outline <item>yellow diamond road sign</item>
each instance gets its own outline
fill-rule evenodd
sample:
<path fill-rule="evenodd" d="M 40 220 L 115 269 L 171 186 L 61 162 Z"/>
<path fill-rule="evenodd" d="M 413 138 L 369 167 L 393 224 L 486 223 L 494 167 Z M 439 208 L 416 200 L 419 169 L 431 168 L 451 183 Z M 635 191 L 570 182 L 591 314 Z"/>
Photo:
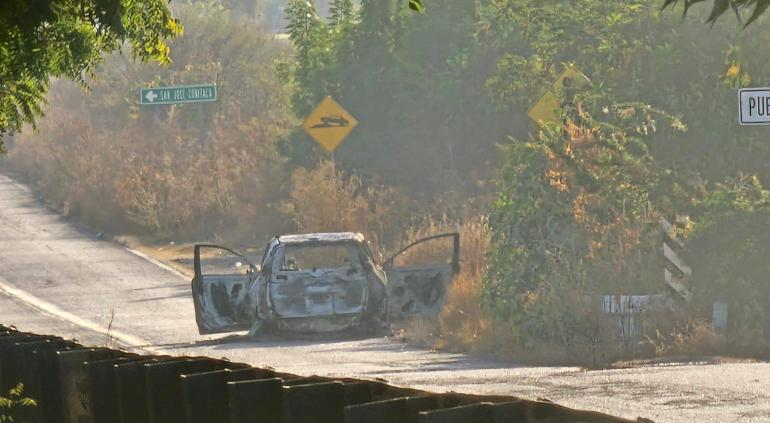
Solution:
<path fill-rule="evenodd" d="M 552 85 L 530 109 L 527 115 L 532 119 L 540 124 L 561 122 L 561 117 L 562 111 L 561 102 L 557 96 L 560 93 L 566 88 L 574 90 L 583 88 L 590 81 L 586 76 L 579 71 L 573 68 L 568 68 L 562 72 Z"/>
<path fill-rule="evenodd" d="M 566 87 L 577 89 L 582 88 L 587 85 L 590 81 L 586 76 L 579 71 L 573 68 L 568 68 L 564 71 L 563 71 L 553 84 L 553 89 L 560 89 Z"/>
<path fill-rule="evenodd" d="M 357 125 L 358 121 L 351 115 L 339 104 L 330 97 L 327 96 L 307 117 L 302 126 L 309 135 L 325 149 L 329 152 L 333 152 Z"/>
<path fill-rule="evenodd" d="M 556 123 L 560 122 L 562 110 L 560 100 L 549 90 L 532 106 L 527 115 L 533 120 L 541 124 L 544 123 Z"/>

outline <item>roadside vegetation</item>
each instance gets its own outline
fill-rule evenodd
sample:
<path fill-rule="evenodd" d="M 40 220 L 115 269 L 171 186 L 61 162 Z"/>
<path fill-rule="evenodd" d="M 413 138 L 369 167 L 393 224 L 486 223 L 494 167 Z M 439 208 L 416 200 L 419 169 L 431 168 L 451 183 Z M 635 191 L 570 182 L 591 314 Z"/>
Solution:
<path fill-rule="evenodd" d="M 21 423 L 31 421 L 33 417 L 30 414 L 37 404 L 33 399 L 25 397 L 23 392 L 24 388 L 23 384 L 19 384 L 8 392 L 8 396 L 0 396 L 0 423 Z"/>
<path fill-rule="evenodd" d="M 763 128 L 739 128 L 735 118 L 736 89 L 770 80 L 767 17 L 742 30 L 726 15 L 707 27 L 709 9 L 691 9 L 686 20 L 652 0 L 582 0 L 569 2 L 436 0 L 416 14 L 398 0 L 332 1 L 328 10 L 317 10 L 310 2 L 290 0 L 286 9 L 288 41 L 273 35 L 259 10 L 271 10 L 272 3 L 222 2 L 194 2 L 175 5 L 185 34 L 169 42 L 171 65 L 140 64 L 121 54 L 107 55 L 85 94 L 75 84 L 58 79 L 51 85 L 45 117 L 37 127 L 13 138 L 6 165 L 30 177 L 65 213 L 107 232 L 183 243 L 206 239 L 234 245 L 260 246 L 275 233 L 348 230 L 364 232 L 380 258 L 421 236 L 457 229 L 462 233 L 462 270 L 438 319 L 411 322 L 398 332 L 407 341 L 444 349 L 498 354 L 542 362 L 605 363 L 619 357 L 661 354 L 740 354 L 761 356 L 770 351 L 770 265 L 765 252 L 770 239 L 769 146 Z M 682 255 L 692 269 L 690 302 L 673 297 L 673 309 L 643 316 L 645 332 L 634 340 L 618 332 L 618 317 L 600 314 L 596 299 L 605 294 L 669 294 L 663 280 L 661 217 L 673 221 L 685 245 Z M 330 158 L 297 125 L 326 95 L 330 94 L 361 122 Z M 135 104 L 139 87 L 217 82 L 220 97 L 217 103 L 143 107 Z M 585 88 L 556 92 L 564 108 L 562 123 L 539 126 L 526 113 L 565 68 L 579 69 L 591 79 Z M 709 325 L 714 300 L 728 303 L 728 328 L 720 334 Z"/>
<path fill-rule="evenodd" d="M 10 155 L 12 164 L 28 171 L 50 198 L 60 203 L 66 214 L 72 214 L 113 232 L 130 231 L 187 237 L 203 234 L 209 226 L 237 233 L 242 225 L 268 227 L 274 224 L 267 213 L 256 208 L 271 202 L 287 173 L 277 143 L 295 121 L 287 106 L 288 91 L 274 76 L 274 65 L 289 54 L 289 47 L 252 28 L 252 24 L 235 20 L 227 10 L 217 5 L 198 3 L 180 8 L 179 15 L 188 26 L 185 35 L 172 41 L 171 65 L 140 64 L 121 54 L 108 56 L 98 75 L 88 81 L 90 92 L 85 94 L 75 84 L 65 81 L 55 83 L 49 95 L 47 117 L 41 121 L 37 132 L 17 138 L 19 145 Z M 182 106 L 142 108 L 136 104 L 136 91 L 150 83 L 191 84 L 200 81 L 217 82 L 221 102 Z"/>

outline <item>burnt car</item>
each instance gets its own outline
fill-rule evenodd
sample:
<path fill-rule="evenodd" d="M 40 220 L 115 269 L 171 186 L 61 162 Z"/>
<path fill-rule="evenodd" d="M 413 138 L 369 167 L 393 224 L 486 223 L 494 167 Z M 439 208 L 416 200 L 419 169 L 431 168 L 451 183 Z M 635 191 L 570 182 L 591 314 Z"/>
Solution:
<path fill-rule="evenodd" d="M 403 248 L 382 264 L 376 262 L 363 236 L 359 233 L 317 233 L 279 236 L 272 239 L 265 248 L 259 265 L 255 265 L 248 256 L 223 246 L 197 243 L 194 247 L 194 274 L 192 288 L 197 326 L 201 334 L 249 330 L 253 334 L 270 329 L 302 333 L 324 333 L 358 329 L 370 332 L 386 328 L 391 320 L 416 315 L 436 315 L 445 302 L 448 288 L 459 269 L 459 233 L 440 234 L 419 240 Z M 440 242 L 448 246 L 442 252 L 408 265 L 397 263 L 422 246 Z"/>

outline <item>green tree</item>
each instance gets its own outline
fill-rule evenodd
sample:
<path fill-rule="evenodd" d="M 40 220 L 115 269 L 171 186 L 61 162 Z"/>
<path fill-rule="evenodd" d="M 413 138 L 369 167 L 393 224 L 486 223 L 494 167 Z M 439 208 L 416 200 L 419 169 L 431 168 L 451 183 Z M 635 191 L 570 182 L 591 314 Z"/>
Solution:
<path fill-rule="evenodd" d="M 499 195 L 491 220 L 495 242 L 485 288 L 487 299 L 498 317 L 530 339 L 563 344 L 580 328 L 566 329 L 563 322 L 580 322 L 569 314 L 580 314 L 559 301 L 588 293 L 613 292 L 663 292 L 663 281 L 658 271 L 663 266 L 656 246 L 656 216 L 691 216 L 688 261 L 698 275 L 692 278 L 693 316 L 708 317 L 702 313 L 715 298 L 728 298 L 738 325 L 748 327 L 743 339 L 756 339 L 757 327 L 748 316 L 764 308 L 767 290 L 760 247 L 766 238 L 766 193 L 761 185 L 770 178 L 766 164 L 770 154 L 764 131 L 738 126 L 735 114 L 735 89 L 770 78 L 767 55 L 761 41 L 768 36 L 763 15 L 757 23 L 737 33 L 731 23 L 720 20 L 707 27 L 697 19 L 681 20 L 669 13 L 661 13 L 657 1 L 554 2 L 504 1 L 491 2 L 481 13 L 484 42 L 499 52 L 497 70 L 488 80 L 490 95 L 499 105 L 523 114 L 567 62 L 584 71 L 594 82 L 578 103 L 584 112 L 616 127 L 619 132 L 604 132 L 567 107 L 567 116 L 579 130 L 589 132 L 592 143 L 578 142 L 563 129 L 516 134 L 500 178 Z M 679 112 L 678 120 L 665 113 L 636 120 L 615 122 L 617 118 L 656 108 Z M 687 123 L 688 132 L 660 131 L 671 123 L 681 129 L 680 120 Z M 689 13 L 708 20 L 707 11 L 692 9 Z M 617 102 L 634 101 L 635 107 L 620 107 Z M 601 172 L 591 171 L 592 163 L 602 163 Z M 734 307 L 754 295 L 756 299 Z"/>
<path fill-rule="evenodd" d="M 354 8 L 352 0 L 335 0 L 331 3 L 330 10 L 330 24 L 334 26 L 339 26 L 351 21 L 354 16 Z"/>
<path fill-rule="evenodd" d="M 169 49 L 165 41 L 181 33 L 182 29 L 178 21 L 172 18 L 164 0 L 110 0 L 102 1 L 50 0 L 35 2 L 12 0 L 4 3 L 0 11 L 0 135 L 17 133 L 25 122 L 34 125 L 36 116 L 40 116 L 50 78 L 64 77 L 83 82 L 101 62 L 104 53 L 117 50 L 126 42 L 130 44 L 133 55 L 142 60 L 152 60 L 162 63 L 169 63 Z M 0 137 L 0 152 L 4 146 Z"/>
<path fill-rule="evenodd" d="M 350 10 L 347 1 L 332 2 L 332 18 L 327 21 L 316 18 L 314 12 L 305 13 L 305 4 L 290 8 L 288 18 L 296 51 L 296 64 L 286 70 L 286 78 L 296 89 L 293 99 L 293 108 L 297 116 L 304 116 L 327 95 L 331 95 L 359 120 L 360 124 L 335 152 L 335 160 L 342 169 L 355 171 L 368 179 L 408 188 L 413 196 L 437 197 L 453 191 L 458 197 L 478 191 L 479 184 L 491 174 L 497 153 L 496 144 L 513 125 L 521 125 L 524 120 L 519 116 L 512 118 L 503 110 L 497 110 L 485 95 L 485 80 L 494 70 L 494 58 L 476 47 L 476 3 L 459 0 L 441 0 L 439 8 L 424 16 L 411 13 L 397 0 L 365 0 L 351 12 L 339 15 L 335 10 Z M 292 135 L 287 154 L 295 164 L 311 166 L 322 153 L 301 130 Z"/>
<path fill-rule="evenodd" d="M 729 315 L 727 335 L 734 346 L 754 348 L 761 346 L 767 348 L 770 341 L 770 284 L 766 277 L 770 269 L 767 257 L 767 247 L 770 243 L 770 192 L 765 189 L 757 177 L 741 174 L 716 184 L 714 188 L 694 202 L 685 225 L 678 225 L 686 243 L 685 258 L 693 270 L 693 279 L 698 281 L 692 288 L 693 298 L 693 314 L 699 317 L 709 318 L 712 303 L 717 300 L 728 302 Z"/>
<path fill-rule="evenodd" d="M 740 19 L 740 13 L 741 9 L 753 9 L 749 18 L 745 25 L 747 26 L 760 17 L 770 6 L 770 2 L 763 0 L 713 0 L 710 14 L 707 19 L 707 23 L 712 23 L 731 9 L 735 12 L 736 16 Z M 685 15 L 691 7 L 696 4 L 705 2 L 708 0 L 664 0 L 663 7 L 664 9 L 670 6 L 674 6 L 682 2 Z M 426 10 L 422 0 L 409 0 L 408 4 L 410 9 L 421 12 Z"/>
<path fill-rule="evenodd" d="M 655 122 L 667 121 L 681 127 L 674 118 L 643 104 L 617 104 L 607 109 L 602 121 L 596 121 L 583 107 L 585 103 L 576 99 L 576 108 L 567 111 L 565 129 L 557 125 L 546 129 L 529 141 L 514 140 L 509 148 L 508 159 L 502 171 L 498 194 L 490 220 L 493 237 L 489 271 L 485 279 L 485 298 L 497 318 L 511 326 L 525 346 L 541 343 L 569 347 L 588 340 L 579 336 L 592 336 L 591 303 L 584 300 L 601 294 L 619 292 L 655 292 L 659 291 L 656 225 L 658 214 L 654 199 L 657 188 L 666 183 L 664 170 L 655 162 L 645 141 L 655 130 Z"/>
<path fill-rule="evenodd" d="M 653 1 L 611 1 L 543 2 L 524 0 L 502 0 L 489 3 L 480 13 L 485 31 L 482 41 L 498 54 L 497 71 L 486 81 L 489 94 L 499 106 L 523 115 L 568 63 L 588 74 L 594 82 L 581 93 L 567 90 L 555 93 L 562 103 L 564 123 L 515 133 L 498 182 L 498 197 L 493 206 L 490 221 L 493 238 L 489 269 L 484 282 L 484 298 L 498 320 L 509 326 L 524 346 L 550 345 L 570 348 L 595 341 L 598 321 L 593 318 L 591 303 L 584 299 L 607 293 L 630 292 L 657 292 L 662 289 L 656 224 L 662 208 L 675 196 L 670 176 L 651 149 L 657 138 L 669 139 L 685 127 L 673 116 L 638 100 L 640 94 L 630 82 L 636 78 L 636 68 L 650 53 L 649 29 L 663 24 Z"/>
<path fill-rule="evenodd" d="M 326 25 L 320 18 L 313 2 L 301 0 L 290 0 L 286 10 L 288 24 L 287 28 L 290 39 L 296 48 L 296 59 L 290 79 L 286 81 L 293 86 L 292 104 L 296 114 L 302 116 L 308 113 L 314 105 L 315 100 L 323 90 L 322 83 L 317 73 L 325 68 L 331 60 L 331 56 L 327 50 L 330 39 Z"/>

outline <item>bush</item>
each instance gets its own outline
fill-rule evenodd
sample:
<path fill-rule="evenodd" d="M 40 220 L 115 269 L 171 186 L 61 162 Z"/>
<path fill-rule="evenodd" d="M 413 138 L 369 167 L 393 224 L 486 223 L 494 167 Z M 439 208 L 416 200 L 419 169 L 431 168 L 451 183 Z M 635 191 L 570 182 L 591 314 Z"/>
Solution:
<path fill-rule="evenodd" d="M 432 234 L 459 231 L 461 238 L 461 271 L 455 278 L 447 294 L 447 303 L 437 318 L 419 318 L 406 323 L 402 336 L 410 342 L 426 346 L 462 352 L 492 352 L 493 347 L 499 346 L 497 335 L 489 309 L 482 307 L 482 277 L 486 269 L 486 257 L 490 242 L 490 234 L 487 219 L 483 214 L 475 214 L 462 221 L 453 221 L 445 217 L 441 219 L 429 218 L 425 223 L 409 228 L 405 233 L 406 243 Z M 446 247 L 437 242 L 435 246 L 425 249 L 414 249 L 402 259 L 405 263 L 429 261 L 434 258 L 446 256 Z"/>
<path fill-rule="evenodd" d="M 690 229 L 682 234 L 686 237 L 685 259 L 693 269 L 693 298 L 690 315 L 696 319 L 710 319 L 714 301 L 724 301 L 728 306 L 727 327 L 724 335 L 733 351 L 744 353 L 751 351 L 766 354 L 770 351 L 770 283 L 767 278 L 770 267 L 767 257 L 767 246 L 770 242 L 770 233 L 767 229 L 770 224 L 770 192 L 765 189 L 756 177 L 738 175 L 714 186 L 702 196 L 692 209 Z"/>
<path fill-rule="evenodd" d="M 367 184 L 357 175 L 346 174 L 339 170 L 332 161 L 322 160 L 314 169 L 297 168 L 292 174 L 290 191 L 280 210 L 286 219 L 290 221 L 296 231 L 303 232 L 320 232 L 351 231 L 363 233 L 369 241 L 374 253 L 382 257 L 384 250 L 398 239 L 405 220 L 408 200 L 398 190 L 389 187 Z"/>
<path fill-rule="evenodd" d="M 547 128 L 531 141 L 513 141 L 499 184 L 499 195 L 490 218 L 493 237 L 490 270 L 485 276 L 484 300 L 491 307 L 496 318 L 516 329 L 520 346 L 543 345 L 571 350 L 579 344 L 590 346 L 596 343 L 597 316 L 590 299 L 602 294 L 628 292 L 655 292 L 660 285 L 660 260 L 658 254 L 657 210 L 654 206 L 652 194 L 661 183 L 662 169 L 657 165 L 636 128 L 649 126 L 656 120 L 670 120 L 669 116 L 647 106 L 636 104 L 616 105 L 607 111 L 604 122 L 594 121 L 586 104 L 579 103 L 569 111 L 565 126 Z"/>

